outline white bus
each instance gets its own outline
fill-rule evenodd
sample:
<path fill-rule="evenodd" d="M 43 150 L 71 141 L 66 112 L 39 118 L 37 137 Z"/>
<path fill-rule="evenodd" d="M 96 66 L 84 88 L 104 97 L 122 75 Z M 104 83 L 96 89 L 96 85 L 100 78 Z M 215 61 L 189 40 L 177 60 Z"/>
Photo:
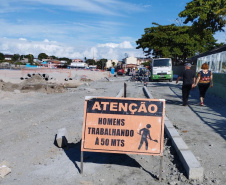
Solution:
<path fill-rule="evenodd" d="M 151 67 L 151 81 L 158 80 L 170 80 L 168 81 L 172 82 L 173 78 L 172 61 L 171 58 L 156 58 L 158 59 L 153 59 Z"/>

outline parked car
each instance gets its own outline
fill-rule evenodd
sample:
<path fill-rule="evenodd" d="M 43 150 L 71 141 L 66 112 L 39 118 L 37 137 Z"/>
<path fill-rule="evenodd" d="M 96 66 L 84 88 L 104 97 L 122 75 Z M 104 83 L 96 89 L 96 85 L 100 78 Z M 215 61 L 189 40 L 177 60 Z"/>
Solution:
<path fill-rule="evenodd" d="M 124 69 L 118 69 L 117 71 L 117 75 L 124 75 Z"/>

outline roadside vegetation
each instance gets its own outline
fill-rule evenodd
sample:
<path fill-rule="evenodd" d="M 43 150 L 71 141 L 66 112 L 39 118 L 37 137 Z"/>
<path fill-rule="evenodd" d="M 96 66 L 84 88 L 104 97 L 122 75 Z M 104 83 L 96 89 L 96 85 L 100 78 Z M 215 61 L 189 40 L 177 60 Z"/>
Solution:
<path fill-rule="evenodd" d="M 187 58 L 194 56 L 220 46 L 224 45 L 224 43 L 217 43 L 217 41 L 213 35 L 217 32 L 223 31 L 226 24 L 226 0 L 219 0 L 215 1 L 211 0 L 194 0 L 186 4 L 185 10 L 179 13 L 178 17 L 175 24 L 167 25 L 161 25 L 157 23 L 152 23 L 152 27 L 144 29 L 144 33 L 141 38 L 136 41 L 137 45 L 137 49 L 142 49 L 147 56 L 151 55 L 155 57 L 159 57 L 172 58 L 175 64 L 184 63 Z"/>
<path fill-rule="evenodd" d="M 11 59 L 12 60 L 6 60 L 5 55 L 2 53 L 0 53 L 0 64 L 4 62 L 6 62 L 10 64 L 14 64 L 15 66 L 24 65 L 27 63 L 28 63 L 31 65 L 41 65 L 37 62 L 34 62 L 34 58 L 33 54 L 24 55 L 14 54 Z M 58 57 L 51 55 L 53 56 L 49 56 L 45 53 L 40 53 L 38 56 L 38 60 L 42 61 L 44 59 L 50 59 L 62 61 L 66 61 L 65 65 L 67 66 L 71 64 L 72 62 L 72 60 L 66 57 Z M 105 58 L 95 61 L 97 60 L 91 59 L 87 59 L 85 56 L 84 61 L 89 65 L 93 65 L 97 66 L 98 69 L 105 69 L 107 61 L 107 59 L 103 59 Z M 26 59 L 29 61 L 25 63 L 24 64 L 23 60 Z"/>

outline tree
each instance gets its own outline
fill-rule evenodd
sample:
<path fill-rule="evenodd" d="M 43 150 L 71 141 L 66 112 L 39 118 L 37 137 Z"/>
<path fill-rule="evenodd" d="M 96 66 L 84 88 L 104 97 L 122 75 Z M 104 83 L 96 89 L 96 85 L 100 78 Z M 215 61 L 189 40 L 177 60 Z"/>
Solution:
<path fill-rule="evenodd" d="M 226 1 L 224 0 L 194 0 L 186 4 L 185 10 L 179 13 L 179 17 L 184 17 L 185 19 L 184 23 L 186 24 L 190 22 L 192 23 L 194 27 L 198 32 L 208 29 L 212 31 L 213 34 L 217 31 L 224 31 L 223 28 L 225 26 L 226 22 L 225 16 L 226 14 Z"/>
<path fill-rule="evenodd" d="M 64 57 L 63 58 L 59 58 L 60 61 L 67 61 L 67 65 L 70 65 L 72 61 L 71 59 Z"/>
<path fill-rule="evenodd" d="M 34 60 L 34 56 L 31 54 L 29 54 L 24 57 L 27 58 L 28 58 L 28 62 L 32 65 L 34 61 L 32 60 Z"/>
<path fill-rule="evenodd" d="M 53 55 L 49 57 L 53 58 L 51 59 L 57 59 L 59 58 Z"/>
<path fill-rule="evenodd" d="M 141 64 L 145 67 L 149 67 L 151 63 L 151 60 L 148 60 L 148 61 Z"/>
<path fill-rule="evenodd" d="M 20 61 L 21 60 L 25 58 L 25 55 L 21 55 L 20 57 Z"/>
<path fill-rule="evenodd" d="M 3 53 L 0 53 L 0 61 L 2 61 L 6 58 L 5 57 Z"/>
<path fill-rule="evenodd" d="M 96 65 L 96 61 L 92 59 L 87 59 L 86 62 L 88 65 Z"/>
<path fill-rule="evenodd" d="M 15 62 L 19 60 L 20 59 L 20 55 L 18 54 L 14 54 L 12 58 L 13 61 Z"/>
<path fill-rule="evenodd" d="M 97 67 L 98 69 L 102 69 L 102 71 L 105 67 L 107 62 L 107 59 L 100 59 L 97 63 Z"/>
<path fill-rule="evenodd" d="M 44 59 L 48 58 L 48 55 L 44 53 L 40 53 L 38 56 L 38 59 L 42 61 L 42 59 Z"/>
<path fill-rule="evenodd" d="M 216 44 L 216 41 L 213 36 L 211 31 L 207 30 L 203 31 L 204 35 L 201 37 L 196 33 L 194 33 L 192 27 L 188 26 L 177 26 L 173 24 L 164 26 L 160 25 L 156 23 L 151 23 L 155 26 L 149 28 L 145 28 L 145 34 L 143 34 L 141 38 L 136 41 L 137 45 L 137 49 L 142 48 L 146 55 L 152 55 L 155 57 L 169 57 L 174 59 L 175 62 L 180 60 L 185 61 L 189 57 L 193 56 L 198 53 L 206 51 L 213 48 Z"/>

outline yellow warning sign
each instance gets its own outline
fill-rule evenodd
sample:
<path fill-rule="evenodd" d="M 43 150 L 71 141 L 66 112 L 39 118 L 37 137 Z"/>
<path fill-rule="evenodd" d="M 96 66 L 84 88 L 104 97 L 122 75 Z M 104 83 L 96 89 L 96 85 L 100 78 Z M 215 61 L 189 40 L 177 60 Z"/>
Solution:
<path fill-rule="evenodd" d="M 127 98 L 103 97 L 86 97 L 84 113 L 83 130 L 81 151 L 88 151 L 97 152 L 118 153 L 144 154 L 148 155 L 162 155 L 163 151 L 164 127 L 165 100 L 149 99 Z"/>

